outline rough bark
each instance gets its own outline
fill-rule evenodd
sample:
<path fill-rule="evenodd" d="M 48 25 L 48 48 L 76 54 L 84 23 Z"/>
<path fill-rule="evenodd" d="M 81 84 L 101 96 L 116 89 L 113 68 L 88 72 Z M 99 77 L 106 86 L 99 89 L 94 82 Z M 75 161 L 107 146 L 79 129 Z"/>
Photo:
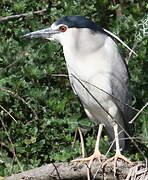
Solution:
<path fill-rule="evenodd" d="M 70 163 L 64 162 L 66 163 L 53 163 L 49 164 L 30 170 L 22 172 L 18 174 L 14 174 L 9 177 L 6 177 L 5 180 L 85 180 L 87 179 L 87 175 L 88 165 L 85 163 Z M 97 174 L 95 178 L 95 180 L 122 180 L 124 179 L 129 180 L 132 178 L 130 177 L 135 177 L 135 180 L 139 180 L 142 176 L 142 180 L 148 179 L 148 171 L 145 164 L 140 162 L 135 164 L 131 166 L 126 163 L 119 161 L 118 164 L 116 171 L 116 175 L 115 176 L 113 171 L 114 167 L 114 163 L 109 163 L 103 170 L 99 163 L 95 161 L 89 171 L 90 175 L 90 179 L 93 180 L 95 174 L 97 171 Z"/>

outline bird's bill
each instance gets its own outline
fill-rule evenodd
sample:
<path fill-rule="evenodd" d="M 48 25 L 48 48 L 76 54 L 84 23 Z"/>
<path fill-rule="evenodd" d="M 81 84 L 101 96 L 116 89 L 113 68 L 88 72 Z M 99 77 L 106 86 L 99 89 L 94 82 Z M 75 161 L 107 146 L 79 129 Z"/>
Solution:
<path fill-rule="evenodd" d="M 55 33 L 56 34 L 60 32 L 57 30 L 52 29 L 50 28 L 46 28 L 48 29 L 44 29 L 32 32 L 25 35 L 22 37 L 31 38 L 38 38 L 47 39 L 51 39 L 52 41 L 52 37 Z"/>

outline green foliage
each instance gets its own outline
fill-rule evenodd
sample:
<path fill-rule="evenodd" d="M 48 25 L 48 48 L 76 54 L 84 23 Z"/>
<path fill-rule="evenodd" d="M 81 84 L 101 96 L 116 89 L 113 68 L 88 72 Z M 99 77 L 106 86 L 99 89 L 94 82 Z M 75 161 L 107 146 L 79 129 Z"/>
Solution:
<path fill-rule="evenodd" d="M 0 116 L 0 176 L 9 175 L 24 170 L 39 166 L 45 163 L 64 161 L 69 161 L 81 155 L 80 143 L 78 137 L 73 149 L 72 147 L 75 131 L 78 125 L 82 128 L 85 139 L 86 150 L 88 154 L 92 153 L 95 142 L 97 131 L 96 127 L 87 119 L 82 107 L 73 93 L 70 87 L 68 79 L 64 77 L 55 76 L 55 74 L 67 74 L 65 63 L 61 47 L 59 44 L 48 42 L 44 40 L 28 40 L 21 37 L 29 32 L 50 26 L 50 24 L 61 16 L 78 14 L 83 15 L 95 21 L 105 28 L 116 34 L 131 47 L 137 42 L 136 50 L 138 57 L 134 56 L 130 58 L 129 69 L 131 73 L 131 85 L 134 96 L 133 103 L 136 108 L 140 109 L 148 100 L 146 95 L 147 91 L 147 75 L 146 73 L 148 60 L 146 54 L 148 44 L 148 40 L 140 24 L 142 20 L 146 19 L 147 4 L 145 0 L 139 2 L 126 0 L 121 3 L 114 4 L 114 1 L 102 0 L 76 0 L 62 1 L 53 0 L 51 6 L 47 0 L 40 1 L 32 0 L 3 0 L 0 4 L 0 16 L 6 16 L 37 11 L 45 8 L 49 9 L 43 14 L 29 15 L 25 17 L 16 18 L 0 22 L 0 38 L 1 42 L 0 51 L 0 89 L 0 103 L 1 107 Z M 148 119 L 145 114 L 141 114 L 135 122 L 135 135 L 140 143 L 140 147 L 145 155 L 148 147 Z M 138 160 L 143 158 L 140 152 L 131 147 L 129 154 L 131 158 Z M 101 142 L 101 151 L 105 154 L 109 148 L 108 139 L 105 135 Z M 128 57 L 129 52 L 123 48 L 126 57 Z M 17 122 L 7 113 L 9 112 L 15 118 Z"/>

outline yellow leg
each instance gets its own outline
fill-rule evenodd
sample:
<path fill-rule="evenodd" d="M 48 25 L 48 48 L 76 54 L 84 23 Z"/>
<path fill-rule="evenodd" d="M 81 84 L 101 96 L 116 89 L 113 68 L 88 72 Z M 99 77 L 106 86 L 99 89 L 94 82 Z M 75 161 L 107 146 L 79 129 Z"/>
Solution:
<path fill-rule="evenodd" d="M 73 162 L 81 162 L 90 161 L 89 164 L 90 167 L 91 165 L 94 159 L 95 160 L 99 160 L 97 161 L 101 162 L 101 158 L 102 156 L 99 150 L 99 144 L 101 136 L 101 135 L 103 128 L 103 126 L 105 125 L 101 124 L 100 123 L 97 137 L 95 148 L 93 155 L 89 156 L 91 157 L 77 159 L 70 161 Z"/>
<path fill-rule="evenodd" d="M 116 167 L 118 159 L 121 159 L 130 164 L 133 164 L 130 160 L 121 154 L 119 143 L 118 130 L 118 126 L 115 122 L 114 127 L 115 138 L 116 144 L 116 154 L 112 157 L 104 162 L 102 165 L 102 167 L 105 167 L 109 162 L 113 162 L 114 160 L 114 172 L 116 172 Z"/>

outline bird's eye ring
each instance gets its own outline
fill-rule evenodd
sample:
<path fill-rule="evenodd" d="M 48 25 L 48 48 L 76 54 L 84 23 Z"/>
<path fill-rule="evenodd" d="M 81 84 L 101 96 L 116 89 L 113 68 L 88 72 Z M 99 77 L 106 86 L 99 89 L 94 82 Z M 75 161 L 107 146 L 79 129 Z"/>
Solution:
<path fill-rule="evenodd" d="M 60 26 L 59 29 L 59 31 L 64 32 L 69 28 L 66 26 Z"/>

